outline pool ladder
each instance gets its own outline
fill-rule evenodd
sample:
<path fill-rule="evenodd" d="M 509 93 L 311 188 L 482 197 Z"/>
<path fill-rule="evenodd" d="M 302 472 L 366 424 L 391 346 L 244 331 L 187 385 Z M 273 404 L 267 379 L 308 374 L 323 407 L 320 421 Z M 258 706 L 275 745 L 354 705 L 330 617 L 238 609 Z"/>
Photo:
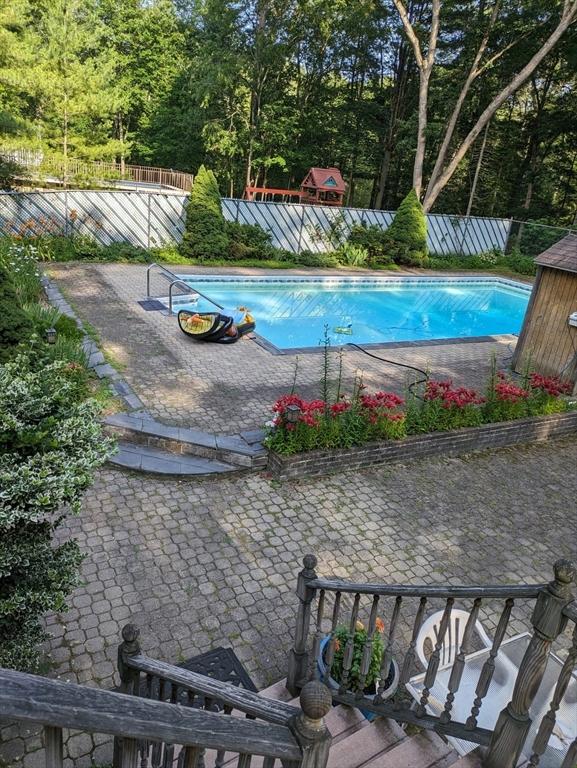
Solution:
<path fill-rule="evenodd" d="M 179 278 L 171 271 L 165 267 L 154 262 L 147 266 L 146 275 L 147 298 L 151 298 L 150 289 L 150 280 L 151 270 L 156 267 L 159 271 L 159 276 L 169 281 L 168 312 L 169 316 L 173 316 L 173 290 L 175 286 L 179 285 L 187 290 L 187 293 L 201 296 L 219 309 L 225 308 L 186 282 Z"/>

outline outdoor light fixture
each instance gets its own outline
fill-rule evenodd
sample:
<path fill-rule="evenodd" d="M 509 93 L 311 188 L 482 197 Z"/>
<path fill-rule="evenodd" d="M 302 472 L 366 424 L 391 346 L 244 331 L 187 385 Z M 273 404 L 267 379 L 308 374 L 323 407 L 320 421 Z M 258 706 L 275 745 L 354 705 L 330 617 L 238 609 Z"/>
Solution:
<path fill-rule="evenodd" d="M 57 335 L 57 330 L 53 327 L 51 327 L 46 330 L 45 334 L 46 342 L 49 344 L 55 344 Z"/>
<path fill-rule="evenodd" d="M 295 404 L 291 404 L 286 407 L 285 412 L 285 422 L 295 424 L 298 420 L 301 412 L 301 408 Z"/>

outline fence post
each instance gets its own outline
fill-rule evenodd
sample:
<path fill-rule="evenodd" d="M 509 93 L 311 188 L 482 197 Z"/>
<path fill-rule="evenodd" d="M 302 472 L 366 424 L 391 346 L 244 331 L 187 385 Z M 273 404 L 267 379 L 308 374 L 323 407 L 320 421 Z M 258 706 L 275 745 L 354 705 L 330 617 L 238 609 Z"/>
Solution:
<path fill-rule="evenodd" d="M 128 694 L 138 693 L 135 690 L 139 683 L 140 677 L 138 670 L 134 670 L 127 666 L 126 661 L 128 657 L 139 655 L 141 651 L 139 641 L 139 631 L 137 627 L 131 624 L 126 624 L 122 630 L 122 642 L 118 648 L 117 664 L 120 680 L 119 690 L 123 693 Z M 123 760 L 122 738 L 114 737 L 113 764 L 114 768 L 120 768 Z"/>
<path fill-rule="evenodd" d="M 310 681 L 303 688 L 300 695 L 301 712 L 291 718 L 289 725 L 302 751 L 302 759 L 298 768 L 323 768 L 327 765 L 331 741 L 331 735 L 326 726 L 323 719 L 332 708 L 332 697 L 328 688 L 319 681 Z"/>
<path fill-rule="evenodd" d="M 301 217 L 300 224 L 298 241 L 297 252 L 299 255 L 301 252 L 301 245 L 303 232 L 304 224 L 305 209 L 304 204 L 301 203 Z"/>
<path fill-rule="evenodd" d="M 529 715 L 529 710 L 543 678 L 552 642 L 564 631 L 567 621 L 562 612 L 566 605 L 573 600 L 571 586 L 575 578 L 575 568 L 570 561 L 560 559 L 554 565 L 555 579 L 539 593 L 532 617 L 533 635 L 519 668 L 511 700 L 501 712 L 496 724 L 486 758 L 483 764 L 484 768 L 512 768 L 516 766 L 529 731 L 532 721 Z"/>
<path fill-rule="evenodd" d="M 315 570 L 318 561 L 314 555 L 310 554 L 303 558 L 303 567 L 298 576 L 296 593 L 299 599 L 299 605 L 295 632 L 294 647 L 290 650 L 287 679 L 287 688 L 294 696 L 302 688 L 306 681 L 308 669 L 308 657 L 307 644 L 311 610 L 311 603 L 315 594 L 315 589 L 308 586 L 308 582 L 317 578 Z"/>

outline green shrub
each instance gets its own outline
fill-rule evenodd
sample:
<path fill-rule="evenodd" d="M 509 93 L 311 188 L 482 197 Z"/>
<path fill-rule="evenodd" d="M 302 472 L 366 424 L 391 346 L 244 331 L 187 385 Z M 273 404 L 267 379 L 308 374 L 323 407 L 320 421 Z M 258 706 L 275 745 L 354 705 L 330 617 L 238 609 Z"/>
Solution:
<path fill-rule="evenodd" d="M 35 370 L 30 363 L 30 358 L 19 356 L 14 362 L 0 365 L 0 486 L 3 490 L 0 508 L 0 666 L 36 672 L 39 664 L 38 644 L 46 637 L 40 620 L 45 612 L 66 610 L 66 597 L 79 582 L 78 571 L 82 557 L 75 541 L 56 542 L 52 539 L 66 518 L 65 510 L 79 513 L 82 493 L 91 483 L 94 470 L 105 461 L 111 450 L 111 442 L 104 437 L 97 419 L 97 406 L 93 401 L 76 402 L 76 371 L 69 364 L 57 363 Z"/>
<path fill-rule="evenodd" d="M 413 188 L 401 203 L 390 226 L 386 231 L 385 246 L 387 252 L 395 263 L 410 266 L 423 266 L 427 261 L 428 257 L 426 216 L 414 189 Z"/>
<path fill-rule="evenodd" d="M 369 254 L 367 250 L 364 246 L 346 242 L 336 251 L 336 256 L 340 264 L 348 266 L 361 267 L 365 266 L 367 263 L 369 258 Z"/>
<path fill-rule="evenodd" d="M 392 263 L 392 258 L 389 251 L 389 244 L 387 238 L 387 232 L 380 227 L 373 225 L 367 227 L 363 225 L 354 225 L 351 230 L 347 242 L 350 244 L 363 247 L 368 253 L 368 262 L 373 265 L 386 265 Z"/>
<path fill-rule="evenodd" d="M 71 339 L 82 340 L 84 335 L 82 331 L 79 327 L 75 319 L 66 315 L 60 315 L 53 326 L 56 330 L 58 335 Z"/>
<path fill-rule="evenodd" d="M 506 255 L 503 260 L 503 266 L 517 273 L 525 275 L 535 275 L 537 268 L 533 258 L 522 253 L 518 249 L 514 249 L 511 253 Z"/>
<path fill-rule="evenodd" d="M 20 305 L 18 299 L 14 285 L 6 269 L 0 266 L 0 362 L 6 361 L 12 357 L 17 346 L 28 339 L 33 329 L 33 324 Z"/>
<path fill-rule="evenodd" d="M 141 247 L 135 246 L 128 242 L 114 242 L 104 246 L 100 246 L 100 250 L 98 258 L 102 261 L 115 262 L 125 262 L 148 263 L 151 261 L 149 251 Z"/>
<path fill-rule="evenodd" d="M 339 262 L 338 257 L 335 252 L 317 253 L 305 250 L 298 254 L 293 254 L 293 260 L 295 264 L 305 266 L 327 268 L 338 266 Z"/>
<path fill-rule="evenodd" d="M 266 231 L 257 225 L 252 225 L 235 222 L 225 222 L 225 226 L 229 241 L 228 257 L 232 260 L 251 259 L 262 260 L 275 259 L 276 255 L 276 250 L 271 243 L 271 235 Z"/>
<path fill-rule="evenodd" d="M 225 221 L 222 213 L 220 196 L 216 179 L 213 173 L 201 166 L 194 181 L 186 211 L 186 220 L 185 229 L 180 247 L 180 253 L 185 257 L 202 261 L 206 260 L 226 258 L 228 253 L 229 239 L 227 234 Z"/>

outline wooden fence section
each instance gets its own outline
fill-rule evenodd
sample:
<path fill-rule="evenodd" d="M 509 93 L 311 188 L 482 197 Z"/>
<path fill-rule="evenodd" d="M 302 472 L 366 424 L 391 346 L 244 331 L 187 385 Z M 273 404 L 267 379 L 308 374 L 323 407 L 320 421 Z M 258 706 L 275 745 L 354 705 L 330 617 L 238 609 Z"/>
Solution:
<path fill-rule="evenodd" d="M 103 244 L 119 241 L 127 241 L 142 247 L 158 246 L 170 242 L 179 242 L 184 228 L 187 196 L 174 194 L 104 191 L 64 190 L 47 192 L 0 194 L 0 230 L 6 233 L 32 233 L 37 228 L 69 235 L 76 233 L 91 236 Z M 321 253 L 333 249 L 339 240 L 343 240 L 354 224 L 374 225 L 386 229 L 393 219 L 394 212 L 347 208 L 335 209 L 318 206 L 222 199 L 223 211 L 227 220 L 250 224 L 257 224 L 270 233 L 274 245 L 296 253 L 307 250 Z M 431 253 L 473 255 L 495 248 L 505 250 L 511 225 L 510 220 L 428 214 L 428 234 Z"/>

